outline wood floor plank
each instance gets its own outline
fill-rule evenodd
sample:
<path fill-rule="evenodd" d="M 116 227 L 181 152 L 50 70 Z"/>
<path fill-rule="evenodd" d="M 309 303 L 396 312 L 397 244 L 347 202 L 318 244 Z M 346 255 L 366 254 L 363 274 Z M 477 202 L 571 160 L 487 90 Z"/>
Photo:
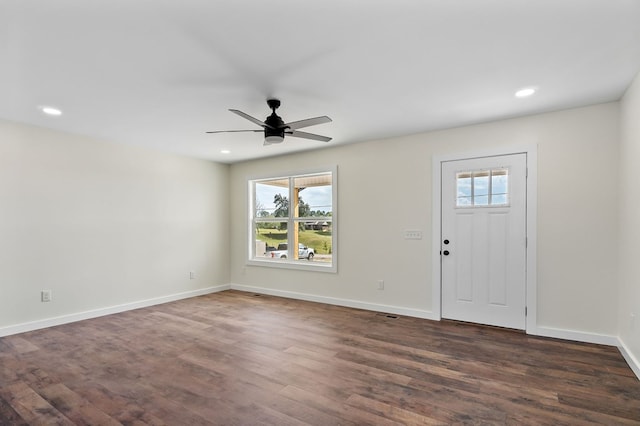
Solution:
<path fill-rule="evenodd" d="M 154 394 L 153 398 L 144 396 L 140 398 L 140 394 L 136 385 L 131 383 L 111 382 L 105 381 L 102 385 L 97 385 L 93 383 L 89 383 L 84 385 L 78 385 L 77 393 L 81 395 L 100 410 L 123 424 L 134 424 L 160 426 L 166 426 L 170 424 L 163 416 L 159 416 L 154 413 L 162 410 L 164 406 L 159 404 L 166 402 L 161 398 L 157 398 Z M 153 405 L 146 405 L 144 401 L 150 401 Z M 151 392 L 147 391 L 150 396 Z"/>
<path fill-rule="evenodd" d="M 292 400 L 297 401 L 307 406 L 310 406 L 322 411 L 327 412 L 339 419 L 343 419 L 347 418 L 346 413 L 349 413 L 348 418 L 356 424 L 392 425 L 397 423 L 392 420 L 358 408 L 347 403 L 348 399 L 344 400 L 327 398 L 315 392 L 309 391 L 293 386 L 287 386 L 278 393 Z"/>
<path fill-rule="evenodd" d="M 28 426 L 28 424 L 20 414 L 0 395 L 0 419 L 1 423 L 0 424 L 18 426 Z"/>
<path fill-rule="evenodd" d="M 438 418 L 433 418 L 410 411 L 403 408 L 382 402 L 356 394 L 353 394 L 347 401 L 348 404 L 355 407 L 361 407 L 375 414 L 379 417 L 392 419 L 403 424 L 437 425 L 448 424 L 445 422 L 453 421 L 454 417 L 445 421 L 442 420 L 442 414 L 438 412 Z"/>
<path fill-rule="evenodd" d="M 99 409 L 91 405 L 88 401 L 66 386 L 62 384 L 55 384 L 42 389 L 39 393 L 53 406 L 70 420 L 77 425 L 92 425 L 115 426 L 121 425 L 121 423 L 109 416 Z"/>
<path fill-rule="evenodd" d="M 371 379 L 379 381 L 388 381 L 404 385 L 409 384 L 412 378 L 406 375 L 397 374 L 389 371 L 366 365 L 356 363 L 341 359 L 336 357 L 337 352 L 330 351 L 335 355 L 329 356 L 305 349 L 293 346 L 285 350 L 286 353 L 295 355 L 297 360 L 307 360 L 307 366 L 314 366 L 318 370 L 325 370 L 327 363 L 333 363 L 345 370 L 352 372 L 357 372 Z"/>
<path fill-rule="evenodd" d="M 181 331 L 188 328 L 205 329 L 211 327 L 211 325 L 199 321 L 195 321 L 178 315 L 165 313 L 166 312 L 152 312 L 149 316 L 159 317 L 165 324 L 173 326 L 177 325 Z"/>
<path fill-rule="evenodd" d="M 449 321 L 432 321 L 235 291 L 228 291 L 31 332 L 0 338 L 0 425 L 62 424 L 245 425 L 421 424 L 640 425 L 640 383 L 616 348 L 530 336 L 520 332 Z"/>
<path fill-rule="evenodd" d="M 10 336 L 6 338 L 6 342 L 11 349 L 16 353 L 21 354 L 39 350 L 39 347 L 27 340 L 19 336 Z"/>
<path fill-rule="evenodd" d="M 19 382 L 0 389 L 0 395 L 15 411 L 20 416 L 22 420 L 31 425 L 48 425 L 52 424 L 64 426 L 71 426 L 75 424 L 67 418 L 25 383 Z"/>

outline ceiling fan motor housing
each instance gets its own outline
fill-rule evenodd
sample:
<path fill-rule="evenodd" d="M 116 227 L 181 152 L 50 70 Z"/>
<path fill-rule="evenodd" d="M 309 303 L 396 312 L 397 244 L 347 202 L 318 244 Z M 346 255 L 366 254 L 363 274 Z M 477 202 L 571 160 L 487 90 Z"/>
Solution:
<path fill-rule="evenodd" d="M 274 136 L 281 138 L 280 142 L 284 138 L 285 130 L 289 127 L 285 126 L 284 122 L 279 116 L 275 114 L 275 109 L 272 114 L 266 118 L 265 122 L 266 126 L 264 128 L 265 139 Z M 270 138 L 271 142 L 276 140 L 274 138 Z"/>

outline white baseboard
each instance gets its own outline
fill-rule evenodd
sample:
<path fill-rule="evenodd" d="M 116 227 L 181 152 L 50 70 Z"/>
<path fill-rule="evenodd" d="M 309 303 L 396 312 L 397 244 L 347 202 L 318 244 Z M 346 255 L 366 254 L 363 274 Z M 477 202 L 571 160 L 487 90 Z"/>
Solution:
<path fill-rule="evenodd" d="M 208 294 L 231 289 L 229 284 L 223 285 L 190 291 L 149 299 L 98 309 L 76 313 L 19 324 L 0 328 L 0 337 L 12 335 L 59 325 L 103 316 L 122 312 L 151 306 Z"/>
<path fill-rule="evenodd" d="M 618 348 L 626 361 L 638 379 L 640 380 L 640 362 L 631 352 L 622 340 L 618 338 Z"/>
<path fill-rule="evenodd" d="M 597 333 L 589 333 L 578 331 L 562 329 L 558 329 L 549 327 L 536 327 L 536 330 L 527 330 L 528 334 L 544 337 L 548 337 L 580 342 L 598 344 L 610 346 L 618 346 L 619 342 L 616 336 L 596 334 Z"/>
<path fill-rule="evenodd" d="M 231 289 L 246 292 L 270 295 L 281 297 L 308 301 L 360 309 L 394 314 L 433 320 L 438 320 L 431 311 L 407 308 L 359 301 L 354 300 L 315 295 L 304 293 L 294 292 L 242 285 L 231 283 Z"/>

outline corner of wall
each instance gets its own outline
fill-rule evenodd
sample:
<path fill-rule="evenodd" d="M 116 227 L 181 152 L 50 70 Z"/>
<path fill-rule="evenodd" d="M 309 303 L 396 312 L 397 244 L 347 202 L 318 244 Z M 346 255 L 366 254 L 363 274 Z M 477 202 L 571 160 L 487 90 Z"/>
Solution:
<path fill-rule="evenodd" d="M 640 73 L 638 73 L 620 101 L 620 125 L 619 179 L 618 232 L 618 290 L 619 294 L 618 303 L 618 320 L 619 348 L 636 375 L 640 379 L 640 282 L 637 278 L 640 274 L 640 264 L 636 261 L 640 255 L 640 191 L 637 184 L 637 165 L 640 160 L 640 122 L 638 118 L 640 114 Z"/>
<path fill-rule="evenodd" d="M 640 360 L 632 353 L 624 342 L 620 337 L 617 346 L 625 360 L 628 364 L 638 379 L 640 380 Z"/>

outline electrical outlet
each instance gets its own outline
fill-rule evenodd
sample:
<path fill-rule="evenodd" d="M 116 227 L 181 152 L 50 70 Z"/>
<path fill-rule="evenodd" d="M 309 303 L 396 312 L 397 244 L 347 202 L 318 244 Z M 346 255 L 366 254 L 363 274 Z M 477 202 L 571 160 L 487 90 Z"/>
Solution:
<path fill-rule="evenodd" d="M 41 302 L 51 302 L 52 298 L 52 291 L 50 290 L 42 290 L 41 293 Z"/>
<path fill-rule="evenodd" d="M 189 274 L 189 278 L 192 280 L 196 279 L 196 273 L 193 271 L 192 270 Z"/>
<path fill-rule="evenodd" d="M 378 290 L 383 290 L 384 288 L 384 280 L 378 280 Z"/>

